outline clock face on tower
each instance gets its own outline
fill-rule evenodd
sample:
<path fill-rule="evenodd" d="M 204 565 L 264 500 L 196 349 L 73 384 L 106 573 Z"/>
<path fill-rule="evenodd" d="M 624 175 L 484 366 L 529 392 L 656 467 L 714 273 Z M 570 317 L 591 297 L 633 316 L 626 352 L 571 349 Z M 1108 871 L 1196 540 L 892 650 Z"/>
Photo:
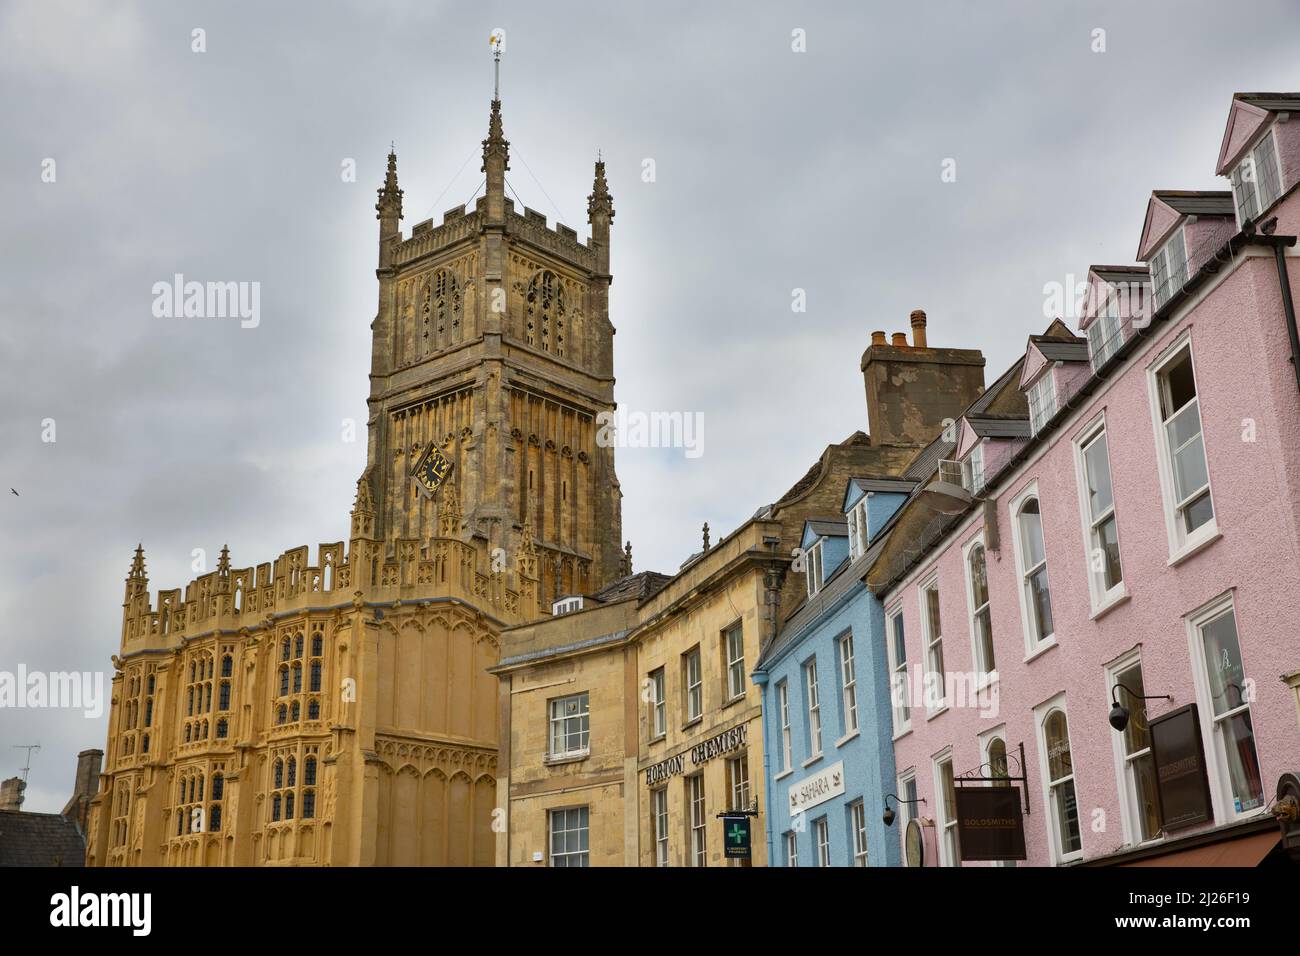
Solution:
<path fill-rule="evenodd" d="M 435 442 L 431 442 L 417 462 L 411 476 L 426 496 L 431 499 L 450 473 L 453 463 L 442 451 Z"/>

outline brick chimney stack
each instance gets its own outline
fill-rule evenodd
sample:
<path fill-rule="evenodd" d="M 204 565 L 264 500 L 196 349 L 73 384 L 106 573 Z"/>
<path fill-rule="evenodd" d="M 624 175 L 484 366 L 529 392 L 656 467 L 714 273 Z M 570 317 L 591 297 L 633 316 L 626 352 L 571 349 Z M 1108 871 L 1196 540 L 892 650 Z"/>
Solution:
<path fill-rule="evenodd" d="M 0 783 L 0 811 L 20 811 L 24 798 L 25 783 L 20 777 L 12 777 Z"/>

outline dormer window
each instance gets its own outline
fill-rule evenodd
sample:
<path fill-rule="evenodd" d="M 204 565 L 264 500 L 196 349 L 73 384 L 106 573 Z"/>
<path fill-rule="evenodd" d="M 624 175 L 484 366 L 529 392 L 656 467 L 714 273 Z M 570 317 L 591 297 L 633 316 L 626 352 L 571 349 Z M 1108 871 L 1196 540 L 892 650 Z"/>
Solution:
<path fill-rule="evenodd" d="M 823 545 L 825 538 L 820 538 L 804 552 L 804 562 L 807 592 L 807 596 L 811 599 L 820 589 L 822 585 L 823 563 Z"/>
<path fill-rule="evenodd" d="M 1117 351 L 1122 342 L 1120 330 L 1119 305 L 1117 297 L 1112 294 L 1107 297 L 1104 309 L 1097 316 L 1087 330 L 1087 336 L 1091 361 L 1094 370 L 1101 368 Z"/>
<path fill-rule="evenodd" d="M 855 561 L 865 553 L 868 545 L 868 527 L 867 504 L 868 498 L 865 494 L 847 513 L 850 553 L 850 560 Z"/>
<path fill-rule="evenodd" d="M 1153 293 L 1156 309 L 1162 307 L 1175 293 L 1181 289 L 1188 279 L 1188 265 L 1186 247 L 1182 229 L 1180 226 L 1158 251 L 1153 256 L 1149 262 L 1153 285 Z"/>
<path fill-rule="evenodd" d="M 1230 177 L 1239 228 L 1247 220 L 1254 220 L 1272 205 L 1279 197 L 1282 191 L 1277 150 L 1274 132 L 1271 128 L 1255 147 L 1244 155 L 1241 161 L 1233 170 Z"/>
<path fill-rule="evenodd" d="M 1031 430 L 1033 434 L 1037 434 L 1041 429 L 1057 412 L 1056 397 L 1051 369 L 1047 369 L 1042 375 L 1030 388 L 1028 394 L 1028 400 Z"/>
<path fill-rule="evenodd" d="M 961 462 L 962 472 L 962 486 L 974 495 L 980 493 L 984 486 L 984 467 L 983 442 L 981 441 L 974 446 L 968 456 Z"/>
<path fill-rule="evenodd" d="M 553 602 L 552 611 L 553 616 L 558 616 L 583 609 L 583 596 L 569 596 L 557 600 Z"/>

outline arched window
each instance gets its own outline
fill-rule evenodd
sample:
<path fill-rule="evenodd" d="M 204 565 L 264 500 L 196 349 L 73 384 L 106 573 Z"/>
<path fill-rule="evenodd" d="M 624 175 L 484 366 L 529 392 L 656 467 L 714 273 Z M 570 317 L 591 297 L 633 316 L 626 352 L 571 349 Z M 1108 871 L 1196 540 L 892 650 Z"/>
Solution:
<path fill-rule="evenodd" d="M 302 665 L 296 661 L 292 666 L 292 689 L 293 693 L 299 693 L 302 689 Z"/>
<path fill-rule="evenodd" d="M 273 787 L 277 789 L 283 787 L 284 771 L 284 763 L 282 759 L 277 758 L 274 763 L 273 768 Z"/>
<path fill-rule="evenodd" d="M 561 357 L 565 354 L 565 341 L 567 312 L 566 293 L 563 281 L 553 272 L 546 270 L 534 276 L 529 285 L 526 295 L 525 339 L 528 344 Z"/>
<path fill-rule="evenodd" d="M 295 723 L 300 720 L 301 710 L 300 702 L 298 700 L 294 700 L 291 705 L 291 713 L 290 720 Z"/>
<path fill-rule="evenodd" d="M 277 710 L 277 717 L 276 721 L 277 725 L 282 725 L 286 723 L 287 719 L 287 707 L 284 705 L 280 705 Z"/>
<path fill-rule="evenodd" d="M 314 698 L 309 701 L 308 708 L 308 720 L 318 720 L 320 717 L 320 701 Z"/>
<path fill-rule="evenodd" d="M 229 710 L 230 706 L 231 685 L 229 680 L 223 680 L 220 685 L 218 706 L 218 710 L 223 711 Z"/>
<path fill-rule="evenodd" d="M 286 696 L 289 692 L 289 667 L 282 665 L 279 672 L 279 696 Z"/>
<path fill-rule="evenodd" d="M 316 771 L 317 765 L 315 757 L 306 757 L 304 764 L 304 784 L 310 786 L 316 784 Z"/>
<path fill-rule="evenodd" d="M 300 633 L 296 635 L 294 642 L 294 658 L 299 659 L 303 657 L 304 640 L 303 635 Z"/>
<path fill-rule="evenodd" d="M 457 341 L 460 337 L 462 317 L 462 298 L 458 280 L 455 275 L 444 270 L 438 270 L 433 277 L 430 306 L 432 322 L 432 335 L 426 324 L 424 346 L 426 353 Z"/>
<path fill-rule="evenodd" d="M 312 640 L 312 657 L 318 657 L 322 656 L 323 650 L 323 641 L 321 633 L 314 633 Z"/>
<path fill-rule="evenodd" d="M 314 692 L 319 692 L 321 688 L 321 678 L 322 672 L 320 660 L 314 660 L 311 664 L 309 687 L 309 691 Z"/>
<path fill-rule="evenodd" d="M 226 739 L 228 735 L 228 721 L 223 718 L 217 721 L 216 730 L 216 737 L 219 739 Z"/>
<path fill-rule="evenodd" d="M 996 779 L 995 786 L 1009 786 L 1009 765 L 1005 741 L 1000 737 L 995 737 L 988 743 L 987 754 L 987 763 L 989 767 L 989 776 Z"/>
<path fill-rule="evenodd" d="M 1071 751 L 1066 714 L 1058 708 L 1052 708 L 1042 722 L 1042 734 L 1047 760 L 1048 793 L 1056 855 L 1057 860 L 1082 852 L 1079 812 L 1075 790 Z"/>
<path fill-rule="evenodd" d="M 233 659 L 231 655 L 227 654 L 222 657 L 221 676 L 227 678 L 232 676 L 233 672 Z"/>
<path fill-rule="evenodd" d="M 1035 496 L 1022 503 L 1017 520 L 1019 534 L 1020 562 L 1022 570 L 1025 603 L 1028 613 L 1031 649 L 1038 644 L 1051 638 L 1054 634 L 1054 629 L 1039 501 Z"/>
<path fill-rule="evenodd" d="M 288 637 L 285 637 L 281 643 L 281 661 L 287 662 L 290 658 L 290 641 Z"/>
<path fill-rule="evenodd" d="M 968 561 L 970 596 L 972 615 L 971 631 L 973 640 L 976 666 L 982 673 L 989 673 L 996 668 L 993 641 L 985 548 L 982 543 L 976 543 L 969 552 Z"/>
<path fill-rule="evenodd" d="M 296 786 L 296 758 L 290 757 L 287 762 L 287 769 L 286 786 L 291 788 Z"/>
<path fill-rule="evenodd" d="M 277 794 L 272 797 L 272 821 L 280 821 L 281 817 L 281 796 Z"/>

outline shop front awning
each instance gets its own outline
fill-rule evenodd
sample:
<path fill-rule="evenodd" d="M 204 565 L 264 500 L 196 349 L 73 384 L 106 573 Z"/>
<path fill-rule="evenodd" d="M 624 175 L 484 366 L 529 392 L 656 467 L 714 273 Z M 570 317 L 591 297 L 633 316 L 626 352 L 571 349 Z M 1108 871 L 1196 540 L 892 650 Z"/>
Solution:
<path fill-rule="evenodd" d="M 1145 867 L 1257 867 L 1281 840 L 1281 833 L 1274 827 L 1267 831 L 1185 849 L 1116 864 L 1122 866 Z"/>

